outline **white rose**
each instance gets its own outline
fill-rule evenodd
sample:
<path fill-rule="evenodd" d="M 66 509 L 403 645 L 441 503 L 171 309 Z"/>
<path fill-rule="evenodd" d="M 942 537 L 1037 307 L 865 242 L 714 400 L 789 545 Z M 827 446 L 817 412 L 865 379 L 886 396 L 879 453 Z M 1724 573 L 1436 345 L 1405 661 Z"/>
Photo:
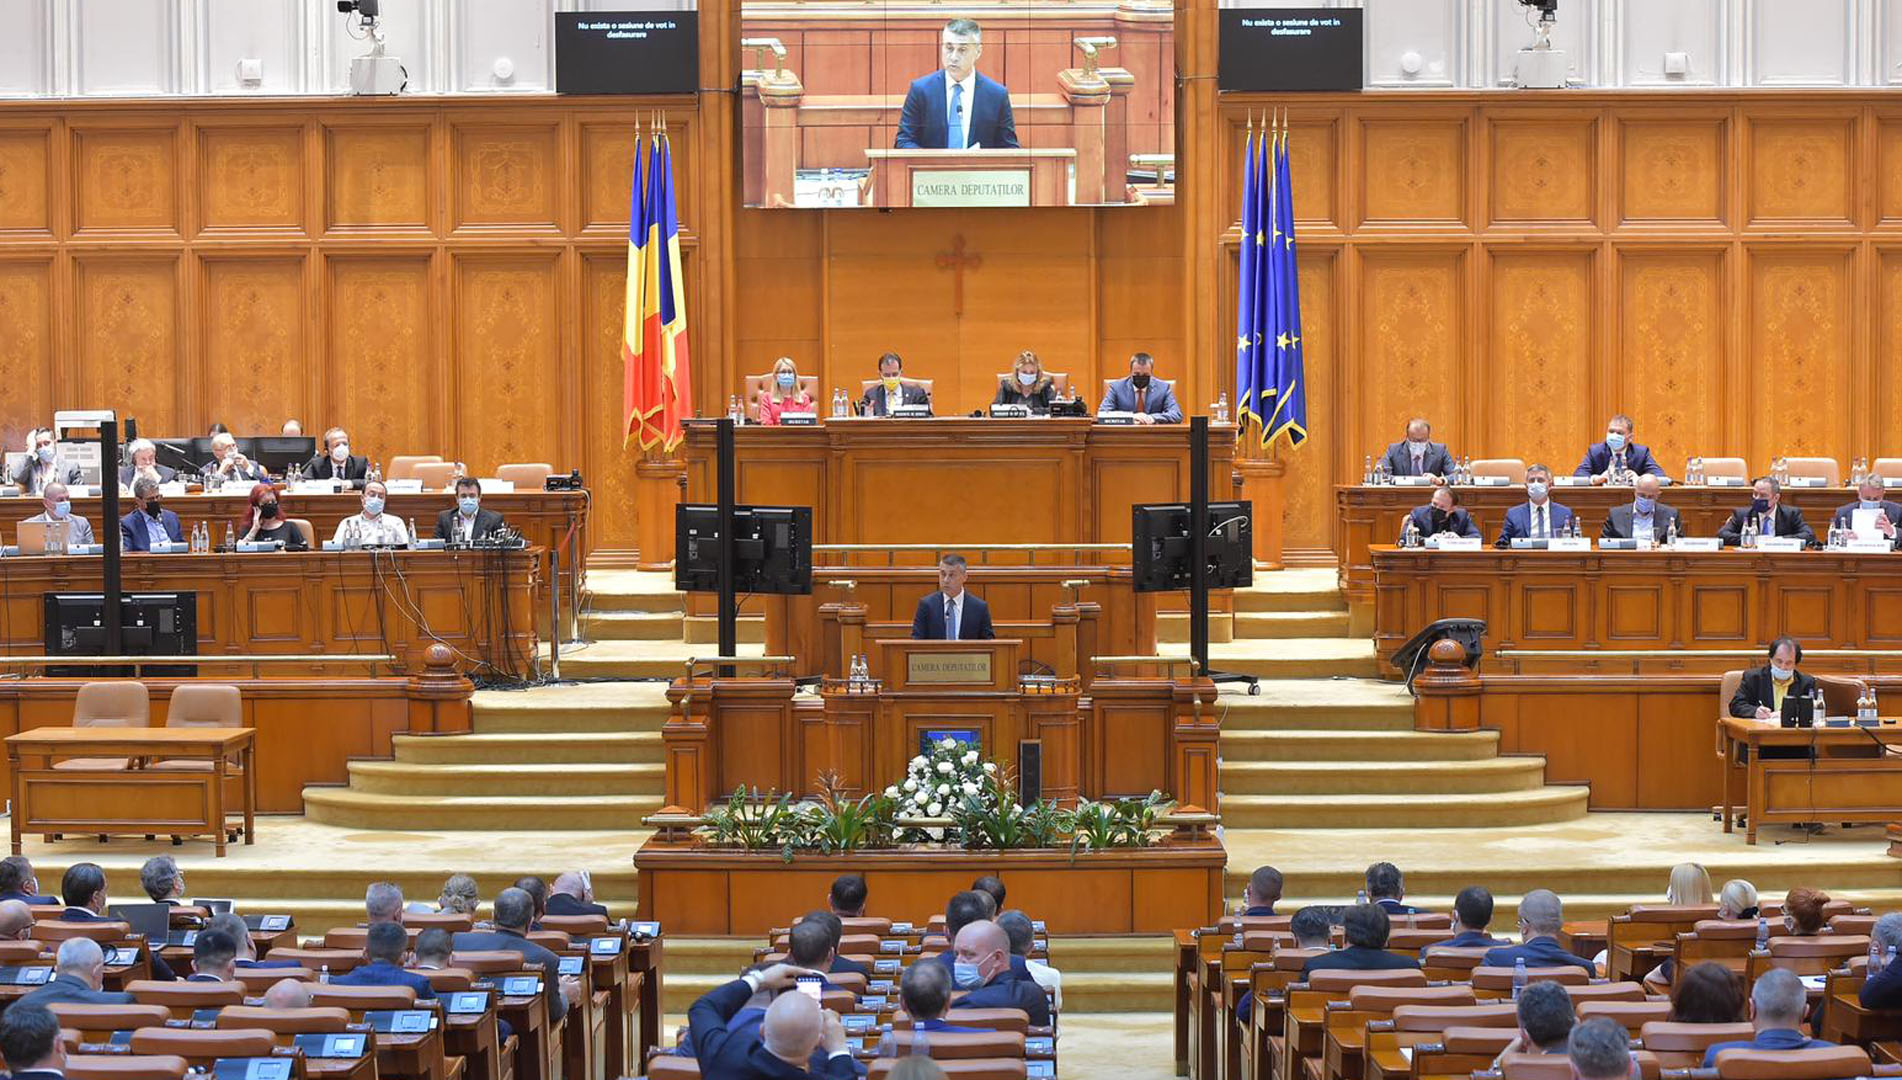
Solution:
<path fill-rule="evenodd" d="M 957 742 L 954 738 L 946 737 L 941 741 L 940 745 L 942 749 L 949 750 L 953 749 L 957 746 Z"/>
<path fill-rule="evenodd" d="M 942 804 L 938 803 L 932 803 L 927 808 L 927 816 L 932 817 L 936 817 L 940 815 L 942 811 Z"/>
<path fill-rule="evenodd" d="M 889 798 L 897 798 L 900 794 L 900 789 L 896 786 L 890 786 L 885 791 L 885 796 Z"/>
<path fill-rule="evenodd" d="M 951 788 L 948 783 L 946 784 L 940 784 L 938 788 L 938 794 L 942 796 L 949 796 Z"/>
<path fill-rule="evenodd" d="M 918 786 L 918 781 L 914 778 L 908 777 L 905 781 L 903 786 L 905 791 L 915 791 Z"/>
<path fill-rule="evenodd" d="M 986 773 L 995 773 L 997 770 L 997 766 L 995 762 L 985 762 L 983 768 Z"/>
<path fill-rule="evenodd" d="M 974 782 L 967 781 L 962 784 L 962 789 L 965 795 L 970 796 L 975 796 L 978 792 L 978 787 Z"/>
<path fill-rule="evenodd" d="M 961 760 L 962 764 L 968 766 L 976 764 L 979 756 L 977 752 L 973 751 L 968 751 L 962 756 Z"/>
<path fill-rule="evenodd" d="M 928 759 L 923 755 L 918 755 L 911 760 L 910 765 L 916 767 L 922 767 L 928 765 Z"/>
<path fill-rule="evenodd" d="M 948 774 L 953 771 L 953 765 L 949 762 L 941 762 L 936 766 L 939 773 Z"/>

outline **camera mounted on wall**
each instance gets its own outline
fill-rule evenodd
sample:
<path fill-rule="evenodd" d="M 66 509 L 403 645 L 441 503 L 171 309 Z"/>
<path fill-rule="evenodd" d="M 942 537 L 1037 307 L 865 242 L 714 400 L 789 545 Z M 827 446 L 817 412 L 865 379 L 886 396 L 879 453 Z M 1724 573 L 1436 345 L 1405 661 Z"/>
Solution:
<path fill-rule="evenodd" d="M 1561 89 L 1567 86 L 1567 57 L 1565 52 L 1552 47 L 1552 33 L 1556 22 L 1559 0 L 1518 0 L 1527 10 L 1528 22 L 1534 26 L 1534 41 L 1530 47 L 1518 51 L 1514 66 L 1514 85 L 1522 89 Z"/>
<path fill-rule="evenodd" d="M 351 70 L 351 90 L 353 94 L 369 96 L 393 96 L 400 93 L 407 85 L 407 72 L 397 57 L 387 55 L 385 51 L 385 34 L 381 21 L 381 0 L 336 0 L 339 12 L 351 18 L 351 36 L 372 41 L 370 52 L 352 59 Z"/>

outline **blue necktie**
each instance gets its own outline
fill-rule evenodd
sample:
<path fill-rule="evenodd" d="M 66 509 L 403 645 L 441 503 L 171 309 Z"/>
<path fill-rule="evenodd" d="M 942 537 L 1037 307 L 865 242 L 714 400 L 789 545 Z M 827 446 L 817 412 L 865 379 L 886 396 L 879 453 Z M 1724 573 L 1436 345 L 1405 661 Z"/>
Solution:
<path fill-rule="evenodd" d="M 947 598 L 946 603 L 946 614 L 947 640 L 958 640 L 959 634 L 957 619 L 957 606 L 954 600 Z"/>
<path fill-rule="evenodd" d="M 949 129 L 946 145 L 951 148 L 962 148 L 965 144 L 962 121 L 963 108 L 962 103 L 963 89 L 961 83 L 953 82 L 950 110 Z"/>

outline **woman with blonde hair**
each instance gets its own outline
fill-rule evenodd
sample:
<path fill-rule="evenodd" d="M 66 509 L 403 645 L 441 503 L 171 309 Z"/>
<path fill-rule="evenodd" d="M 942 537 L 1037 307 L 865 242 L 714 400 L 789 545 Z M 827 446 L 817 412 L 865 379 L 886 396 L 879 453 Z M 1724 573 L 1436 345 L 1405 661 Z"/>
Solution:
<path fill-rule="evenodd" d="M 1701 865 L 1694 863 L 1681 863 L 1672 868 L 1666 895 L 1666 903 L 1673 906 L 1703 906 L 1715 903 L 1711 882 L 1708 872 Z"/>
<path fill-rule="evenodd" d="M 994 400 L 993 405 L 1026 405 L 1034 415 L 1048 415 L 1051 405 L 1056 399 L 1054 380 L 1042 370 L 1041 362 L 1034 352 L 1025 349 L 1014 361 L 1012 374 L 1000 387 Z"/>
<path fill-rule="evenodd" d="M 480 903 L 479 891 L 475 880 L 469 874 L 457 873 L 446 880 L 439 899 L 438 910 L 446 914 L 461 914 L 474 917 Z"/>
<path fill-rule="evenodd" d="M 1718 901 L 1719 907 L 1718 918 L 1726 920 L 1737 920 L 1756 919 L 1760 915 L 1758 895 L 1753 883 L 1742 879 L 1732 879 L 1723 885 Z"/>
<path fill-rule="evenodd" d="M 789 357 L 782 356 L 775 362 L 771 380 L 758 396 L 757 412 L 760 424 L 771 426 L 780 424 L 782 415 L 788 412 L 815 412 L 814 398 L 803 388 L 795 362 Z"/>

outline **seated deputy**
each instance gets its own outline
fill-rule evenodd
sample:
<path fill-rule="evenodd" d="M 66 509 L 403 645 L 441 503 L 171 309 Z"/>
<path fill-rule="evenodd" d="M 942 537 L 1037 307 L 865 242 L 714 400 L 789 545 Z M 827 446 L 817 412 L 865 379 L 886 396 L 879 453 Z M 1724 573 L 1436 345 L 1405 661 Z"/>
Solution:
<path fill-rule="evenodd" d="M 1799 976 L 1787 969 L 1773 968 L 1759 975 L 1750 992 L 1750 1019 L 1756 1035 L 1751 1040 L 1715 1043 L 1707 1049 L 1702 1065 L 1706 1069 L 1716 1067 L 1719 1055 L 1726 1050 L 1741 1049 L 1771 1051 L 1788 1051 L 1834 1046 L 1830 1042 L 1806 1037 L 1801 1030 L 1808 1007 L 1806 992 Z"/>
<path fill-rule="evenodd" d="M 774 1080 L 813 1076 L 853 1080 L 857 1074 L 840 1017 L 806 995 L 793 991 L 798 976 L 805 973 L 791 964 L 780 964 L 752 971 L 703 995 L 688 1011 L 691 1049 L 703 1076 L 749 1080 Z M 757 1026 L 747 1021 L 746 1012 L 759 1009 Z"/>
<path fill-rule="evenodd" d="M 1417 417 L 1408 421 L 1404 440 L 1388 446 L 1381 459 L 1389 475 L 1397 477 L 1425 477 L 1437 484 L 1443 484 L 1453 465 L 1452 457 L 1445 444 L 1431 441 L 1431 425 L 1425 418 Z"/>
<path fill-rule="evenodd" d="M 1775 478 L 1764 476 L 1753 482 L 1753 500 L 1751 505 L 1734 511 L 1731 517 L 1719 530 L 1718 535 L 1724 546 L 1740 546 L 1746 532 L 1759 536 L 1794 537 L 1801 539 L 1806 547 L 1814 547 L 1818 545 L 1813 530 L 1807 523 L 1800 508 L 1783 505 L 1780 498 L 1781 484 Z"/>
<path fill-rule="evenodd" d="M 1643 474 L 1634 481 L 1634 497 L 1630 503 L 1612 507 L 1601 529 L 1601 537 L 1608 539 L 1635 539 L 1644 543 L 1663 542 L 1675 531 L 1682 536 L 1680 518 L 1677 510 L 1658 501 L 1661 494 L 1662 481 L 1655 475 Z"/>
<path fill-rule="evenodd" d="M 132 487 L 136 509 L 124 516 L 120 522 L 123 551 L 132 552 L 148 552 L 161 542 L 182 543 L 184 538 L 177 513 L 163 507 L 159 492 L 159 482 L 146 475 L 134 481 Z"/>
<path fill-rule="evenodd" d="M 1012 968 L 1008 936 L 1002 928 L 990 920 L 978 920 L 965 926 L 956 936 L 953 969 L 953 983 L 966 994 L 952 1004 L 952 1015 L 959 1008 L 1016 1008 L 1027 1012 L 1031 1025 L 1048 1026 L 1050 1022 L 1049 1000 L 1043 988 L 1031 979 L 1018 977 Z"/>
<path fill-rule="evenodd" d="M 1034 415 L 1047 415 L 1056 397 L 1054 380 L 1042 370 L 1041 362 L 1034 352 L 1025 349 L 1015 360 L 1012 373 L 999 387 L 992 405 L 1024 405 Z"/>
<path fill-rule="evenodd" d="M 130 490 L 137 478 L 149 477 L 161 484 L 173 482 L 177 477 L 177 469 L 156 463 L 156 446 L 151 440 L 140 438 L 129 443 L 126 448 L 129 461 L 119 469 L 119 481 L 122 489 Z"/>
<path fill-rule="evenodd" d="M 1133 414 L 1136 423 L 1142 425 L 1180 423 L 1183 417 L 1169 382 L 1154 378 L 1154 358 L 1146 352 L 1136 352 L 1129 358 L 1129 376 L 1110 384 L 1098 408 L 1097 412 L 1124 412 Z"/>
<path fill-rule="evenodd" d="M 407 933 L 401 923 L 381 922 L 367 927 L 365 955 L 368 962 L 332 979 L 333 984 L 356 986 L 408 986 L 415 990 L 417 1000 L 433 1000 L 436 996 L 427 976 L 404 970 L 403 964 L 408 947 Z"/>
<path fill-rule="evenodd" d="M 453 544 L 464 545 L 488 540 L 504 528 L 504 517 L 495 511 L 482 509 L 480 505 L 480 482 L 475 477 L 461 476 L 455 480 L 456 507 L 439 512 L 436 520 L 435 537 Z"/>
<path fill-rule="evenodd" d="M 1550 499 L 1552 471 L 1544 464 L 1533 464 L 1526 469 L 1527 502 L 1508 509 L 1495 547 L 1508 548 L 1513 540 L 1522 538 L 1545 539 L 1569 535 L 1574 519 L 1572 510 Z"/>
<path fill-rule="evenodd" d="M 204 465 L 201 470 L 202 478 L 208 482 L 214 480 L 227 484 L 268 482 L 270 478 L 266 470 L 251 461 L 237 449 L 235 438 L 227 432 L 219 432 L 211 437 L 212 460 Z"/>
<path fill-rule="evenodd" d="M 878 360 L 879 382 L 866 391 L 857 404 L 858 415 L 880 417 L 893 415 L 893 410 L 900 406 L 918 405 L 931 406 L 930 396 L 923 386 L 905 382 L 902 377 L 903 360 L 896 352 L 886 352 Z"/>
<path fill-rule="evenodd" d="M 384 513 L 387 491 L 382 481 L 371 481 L 363 486 L 362 511 L 339 522 L 332 541 L 342 544 L 351 539 L 363 546 L 408 546 L 409 540 L 407 529 L 402 520 L 394 515 Z"/>
<path fill-rule="evenodd" d="M 789 357 L 782 356 L 775 363 L 771 380 L 759 393 L 756 404 L 756 413 L 759 423 L 766 426 L 776 426 L 781 424 L 784 413 L 811 413 L 816 411 L 816 404 L 811 394 L 802 386 L 795 362 Z"/>
<path fill-rule="evenodd" d="M 300 528 L 283 515 L 276 488 L 267 483 L 257 483 L 251 490 L 247 512 L 237 521 L 237 529 L 241 543 L 279 541 L 288 552 L 308 550 L 309 544 Z"/>
<path fill-rule="evenodd" d="M 362 489 L 367 481 L 369 466 L 368 458 L 351 455 L 348 432 L 339 426 L 325 431 L 322 451 L 303 466 L 303 475 L 308 480 L 344 480 L 351 488 Z"/>
<path fill-rule="evenodd" d="M 905 970 L 900 980 L 900 998 L 902 1006 L 913 1022 L 914 1030 L 930 1033 L 984 1033 L 994 1029 L 954 1025 L 943 1019 L 950 1004 L 952 977 L 940 964 L 912 964 Z"/>
<path fill-rule="evenodd" d="M 1343 930 L 1347 947 L 1311 958 L 1303 965 L 1301 978 L 1304 982 L 1317 970 L 1379 970 L 1418 969 L 1420 965 L 1416 959 L 1395 954 L 1385 950 L 1391 929 L 1391 921 L 1386 911 L 1376 904 L 1359 904 L 1348 908 L 1343 917 Z"/>
<path fill-rule="evenodd" d="M 1525 894 L 1519 906 L 1519 927 L 1522 945 L 1491 949 L 1482 959 L 1484 966 L 1513 968 L 1516 961 L 1523 959 L 1528 967 L 1577 966 L 1596 976 L 1596 967 L 1593 961 L 1565 952 L 1556 940 L 1563 927 L 1563 909 L 1559 897 L 1549 890 L 1539 889 Z"/>
<path fill-rule="evenodd" d="M 1832 517 L 1831 528 L 1849 531 L 1853 540 L 1887 540 L 1892 548 L 1902 547 L 1902 504 L 1885 498 L 1886 486 L 1884 479 L 1879 474 L 1869 473 L 1857 487 L 1859 500 L 1840 507 Z M 1873 531 L 1857 532 L 1854 527 L 1857 510 L 1874 514 Z"/>
<path fill-rule="evenodd" d="M 1440 487 L 1435 489 L 1427 505 L 1415 508 L 1408 519 L 1422 539 L 1450 534 L 1462 537 L 1480 538 L 1481 533 L 1467 511 L 1459 506 L 1459 496 L 1452 487 Z"/>
<path fill-rule="evenodd" d="M 87 518 L 72 514 L 70 498 L 66 485 L 57 481 L 52 481 L 44 485 L 41 490 L 43 509 L 41 513 L 25 519 L 23 523 L 65 524 L 67 528 L 66 546 L 95 543 L 93 528 Z"/>

